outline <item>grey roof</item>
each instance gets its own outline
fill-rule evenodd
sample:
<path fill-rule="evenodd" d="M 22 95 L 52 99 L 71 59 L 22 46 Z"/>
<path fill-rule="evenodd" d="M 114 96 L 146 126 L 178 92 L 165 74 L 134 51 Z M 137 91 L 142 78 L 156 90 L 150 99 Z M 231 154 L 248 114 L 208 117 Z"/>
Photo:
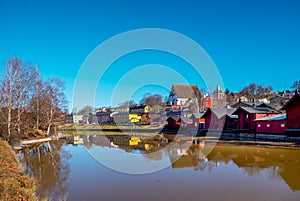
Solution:
<path fill-rule="evenodd" d="M 243 101 L 239 101 L 237 102 L 236 102 L 230 106 L 235 107 L 237 105 L 242 104 L 246 105 L 250 107 L 263 107 L 265 106 L 272 107 L 267 104 L 262 102 L 249 102 Z"/>
<path fill-rule="evenodd" d="M 172 89 L 171 93 L 172 93 L 178 97 L 179 98 L 196 98 L 197 90 L 199 94 L 200 93 L 198 87 L 195 85 L 176 84 L 174 84 L 172 85 Z"/>
<path fill-rule="evenodd" d="M 280 112 L 278 110 L 270 108 L 271 107 L 241 107 L 237 109 L 233 114 L 239 114 L 237 113 L 241 110 L 243 110 L 249 113 L 266 114 L 279 114 Z"/>
<path fill-rule="evenodd" d="M 228 115 L 230 118 L 232 115 L 236 110 L 235 108 L 231 109 L 224 109 L 214 108 L 210 108 L 201 116 L 203 117 L 207 115 L 209 111 L 210 112 L 211 111 L 213 113 L 218 117 L 216 118 L 220 118 L 226 115 Z"/>
<path fill-rule="evenodd" d="M 176 120 L 174 121 L 178 121 L 180 118 L 180 116 L 169 116 L 167 119 L 167 120 L 170 119 L 170 118 Z"/>

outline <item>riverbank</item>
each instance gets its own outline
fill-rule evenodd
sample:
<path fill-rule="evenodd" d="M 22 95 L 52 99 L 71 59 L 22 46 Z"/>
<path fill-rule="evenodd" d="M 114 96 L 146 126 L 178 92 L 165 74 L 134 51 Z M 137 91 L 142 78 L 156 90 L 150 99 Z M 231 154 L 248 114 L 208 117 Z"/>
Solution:
<path fill-rule="evenodd" d="M 24 175 L 22 166 L 16 157 L 14 152 L 11 148 L 7 142 L 0 140 L 0 179 L 1 177 L 0 184 L 0 196 L 1 200 L 28 200 L 32 201 L 37 200 L 35 193 L 35 181 L 31 178 L 25 175 Z"/>
<path fill-rule="evenodd" d="M 61 127 L 58 128 L 58 131 L 67 132 L 83 132 L 92 131 L 111 132 L 119 132 L 117 133 L 124 132 L 128 133 L 133 132 L 139 132 L 144 133 L 151 132 L 160 132 L 163 128 L 163 126 L 161 125 L 145 125 L 141 126 L 125 125 L 97 125 L 91 124 L 77 125 L 71 124 L 69 125 L 65 125 Z"/>

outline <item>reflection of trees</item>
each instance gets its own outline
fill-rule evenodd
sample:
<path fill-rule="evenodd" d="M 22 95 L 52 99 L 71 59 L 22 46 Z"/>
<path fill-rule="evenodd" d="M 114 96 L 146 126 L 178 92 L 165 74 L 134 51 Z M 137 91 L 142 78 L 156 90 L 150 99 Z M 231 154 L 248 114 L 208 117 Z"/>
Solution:
<path fill-rule="evenodd" d="M 20 157 L 24 167 L 24 171 L 30 175 L 34 176 L 38 182 L 36 191 L 38 196 L 41 200 L 47 199 L 54 200 L 66 200 L 68 194 L 66 181 L 70 172 L 70 165 L 68 161 L 72 155 L 61 149 L 64 143 L 63 141 L 50 141 L 52 142 L 37 145 L 29 149 L 25 149 L 21 154 L 20 152 Z"/>
<path fill-rule="evenodd" d="M 197 149 L 193 146 L 189 147 L 188 149 L 183 146 L 178 148 L 183 152 L 184 149 L 187 154 L 180 157 L 170 155 L 170 160 L 171 158 L 173 168 L 183 168 L 192 167 L 196 170 L 203 171 L 211 171 L 215 168 L 218 168 L 220 164 L 225 164 L 232 163 L 243 170 L 248 176 L 259 176 L 265 171 L 269 174 L 269 178 L 274 181 L 274 180 L 283 179 L 292 191 L 300 190 L 300 181 L 295 178 L 300 178 L 300 150 L 291 148 L 278 148 L 258 146 L 230 145 L 220 145 L 215 146 L 209 154 L 204 159 L 201 155 L 202 151 Z"/>

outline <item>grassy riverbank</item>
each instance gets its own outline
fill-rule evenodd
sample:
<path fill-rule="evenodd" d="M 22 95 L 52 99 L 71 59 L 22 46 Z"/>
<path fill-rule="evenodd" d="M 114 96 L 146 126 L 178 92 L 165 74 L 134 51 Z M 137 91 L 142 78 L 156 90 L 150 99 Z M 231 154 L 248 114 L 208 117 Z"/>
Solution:
<path fill-rule="evenodd" d="M 7 142 L 0 140 L 0 179 L 0 196 L 1 200 L 28 200 L 32 201 L 37 200 L 35 193 L 35 181 L 27 176 L 23 174 L 23 169 L 21 163 L 17 159 L 14 152 L 8 144 Z"/>

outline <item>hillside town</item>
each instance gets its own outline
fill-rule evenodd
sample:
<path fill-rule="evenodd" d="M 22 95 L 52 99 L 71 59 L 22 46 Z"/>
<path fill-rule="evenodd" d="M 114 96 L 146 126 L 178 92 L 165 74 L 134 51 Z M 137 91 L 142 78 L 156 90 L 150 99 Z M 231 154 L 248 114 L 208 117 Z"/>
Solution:
<path fill-rule="evenodd" d="M 194 85 L 178 84 L 172 84 L 167 102 L 163 102 L 159 105 L 134 104 L 128 107 L 106 108 L 99 108 L 94 111 L 90 110 L 88 114 L 72 114 L 67 116 L 66 122 L 75 124 L 126 125 L 130 125 L 134 124 L 143 125 L 147 124 L 164 125 L 162 133 L 172 133 L 183 132 L 192 129 L 197 129 L 197 134 L 205 134 L 208 130 L 226 133 L 236 133 L 281 135 L 298 136 L 300 132 L 300 95 L 298 90 L 277 92 L 259 99 L 252 99 L 239 93 L 229 93 L 222 90 L 219 83 L 214 91 L 210 95 L 201 93 L 198 87 Z"/>

